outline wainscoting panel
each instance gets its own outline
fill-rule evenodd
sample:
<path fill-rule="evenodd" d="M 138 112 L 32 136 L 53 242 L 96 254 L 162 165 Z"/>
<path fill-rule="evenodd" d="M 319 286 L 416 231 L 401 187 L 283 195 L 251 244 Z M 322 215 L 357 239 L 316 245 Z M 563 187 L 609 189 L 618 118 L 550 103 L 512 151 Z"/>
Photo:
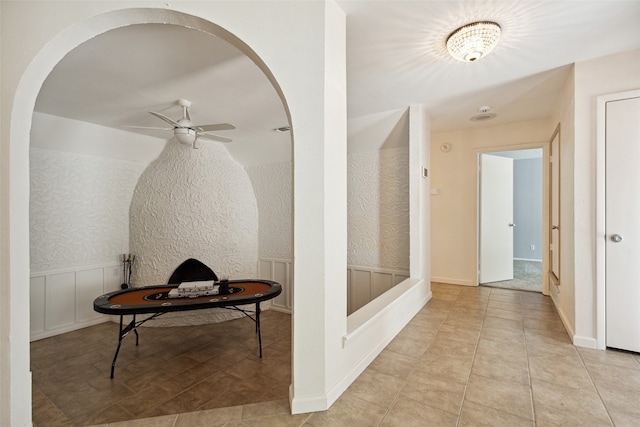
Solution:
<path fill-rule="evenodd" d="M 407 271 L 384 269 L 360 266 L 348 266 L 347 271 L 347 287 L 348 291 L 347 298 L 347 302 L 348 314 L 353 313 L 390 289 L 397 284 L 407 279 L 409 275 Z"/>
<path fill-rule="evenodd" d="M 282 293 L 277 297 L 272 300 L 271 307 L 279 311 L 285 312 L 290 314 L 292 308 L 291 301 L 292 279 L 292 264 L 291 260 L 266 258 L 261 258 L 258 262 L 258 278 L 266 280 L 271 280 L 282 284 Z"/>
<path fill-rule="evenodd" d="M 66 328 L 74 324 L 75 320 L 75 272 L 55 274 L 47 276 L 45 286 L 45 330 L 52 330 Z"/>
<path fill-rule="evenodd" d="M 120 289 L 120 285 L 122 281 L 120 266 L 116 264 L 105 265 L 32 273 L 30 280 L 30 297 L 31 341 L 45 338 L 89 326 L 106 321 L 109 317 L 98 313 L 93 310 L 93 300 L 100 295 Z"/>

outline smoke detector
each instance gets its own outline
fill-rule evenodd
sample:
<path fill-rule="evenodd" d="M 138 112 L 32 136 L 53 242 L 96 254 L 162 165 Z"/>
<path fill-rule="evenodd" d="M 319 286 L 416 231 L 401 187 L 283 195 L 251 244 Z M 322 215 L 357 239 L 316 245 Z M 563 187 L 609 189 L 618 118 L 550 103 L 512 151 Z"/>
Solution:
<path fill-rule="evenodd" d="M 471 121 L 485 121 L 493 119 L 498 115 L 494 113 L 490 113 L 491 109 L 489 106 L 481 106 L 478 110 L 479 114 L 476 115 L 470 118 Z"/>

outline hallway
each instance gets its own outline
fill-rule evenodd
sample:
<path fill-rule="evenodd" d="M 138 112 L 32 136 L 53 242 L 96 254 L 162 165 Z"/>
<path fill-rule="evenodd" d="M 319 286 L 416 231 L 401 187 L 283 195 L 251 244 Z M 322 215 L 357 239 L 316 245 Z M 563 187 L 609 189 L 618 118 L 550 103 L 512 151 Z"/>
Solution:
<path fill-rule="evenodd" d="M 510 426 L 601 425 L 630 426 L 640 424 L 640 355 L 614 351 L 597 351 L 573 346 L 549 297 L 536 293 L 490 288 L 460 286 L 432 283 L 433 298 L 328 411 L 318 413 L 290 415 L 286 399 L 108 424 L 112 426 L 285 426 L 456 426 L 473 425 Z"/>

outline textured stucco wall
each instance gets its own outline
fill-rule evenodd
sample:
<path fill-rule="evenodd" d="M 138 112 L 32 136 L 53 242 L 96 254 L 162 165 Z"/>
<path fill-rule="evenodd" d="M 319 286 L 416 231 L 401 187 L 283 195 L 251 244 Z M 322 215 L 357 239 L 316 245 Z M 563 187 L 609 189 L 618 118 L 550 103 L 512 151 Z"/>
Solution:
<path fill-rule="evenodd" d="M 118 254 L 127 252 L 129 245 L 129 206 L 136 183 L 145 166 L 140 163 L 34 148 L 30 149 L 30 259 L 32 272 L 117 262 Z"/>
<path fill-rule="evenodd" d="M 223 274 L 235 279 L 256 277 L 258 248 L 258 214 L 256 201 L 250 181 L 245 171 L 229 154 L 225 147 L 218 143 L 203 142 L 198 150 L 171 140 L 159 157 L 147 167 L 141 176 L 132 198 L 130 210 L 130 251 L 137 256 L 132 275 L 132 285 L 139 286 L 166 283 L 174 269 L 188 258 L 196 258 L 212 268 L 218 275 Z M 180 313 L 171 313 L 153 322 L 149 326 L 196 324 L 235 317 L 235 312 L 221 309 L 214 320 L 208 310 Z"/>
<path fill-rule="evenodd" d="M 259 209 L 260 222 L 259 227 L 259 248 L 258 253 L 261 258 L 271 258 L 292 259 L 291 238 L 292 222 L 291 207 L 292 189 L 291 185 L 292 165 L 288 163 L 267 164 L 247 167 L 246 170 L 251 180 Z"/>
<path fill-rule="evenodd" d="M 408 148 L 399 148 L 351 153 L 348 159 L 348 264 L 378 268 L 409 269 L 409 251 Z M 247 172 L 252 182 L 260 213 L 259 257 L 291 259 L 291 163 L 278 163 L 246 167 Z"/>
<path fill-rule="evenodd" d="M 348 175 L 348 265 L 365 266 L 405 270 L 409 270 L 409 199 L 408 148 L 404 147 L 377 151 L 359 152 L 349 154 L 347 171 Z"/>
<path fill-rule="evenodd" d="M 131 282 L 138 286 L 165 283 L 176 267 L 188 258 L 196 258 L 208 265 L 217 273 L 228 275 L 231 279 L 253 277 L 256 273 L 258 238 L 258 215 L 256 201 L 250 181 L 243 168 L 231 158 L 226 149 L 220 143 L 202 143 L 200 149 L 196 150 L 171 140 L 157 160 L 151 163 L 141 176 L 132 198 L 130 212 L 130 232 L 131 252 L 138 257 Z"/>

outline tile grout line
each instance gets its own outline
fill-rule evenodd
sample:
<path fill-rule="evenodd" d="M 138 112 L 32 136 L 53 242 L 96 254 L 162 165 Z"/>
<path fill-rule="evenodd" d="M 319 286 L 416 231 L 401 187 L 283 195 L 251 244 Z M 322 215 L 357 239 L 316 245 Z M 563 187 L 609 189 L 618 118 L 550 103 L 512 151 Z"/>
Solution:
<path fill-rule="evenodd" d="M 396 394 L 390 404 L 387 408 L 384 415 L 380 421 L 377 425 L 377 427 L 380 427 L 384 422 L 393 407 L 397 401 L 402 391 L 407 385 L 407 379 L 411 377 L 410 373 L 403 382 L 402 386 Z M 432 344 L 434 339 L 432 336 L 431 341 L 424 351 L 420 357 L 424 356 L 424 355 Z M 434 336 L 435 337 L 442 326 L 442 325 L 446 319 L 446 316 L 440 323 L 438 327 Z M 447 314 L 447 318 L 448 316 L 450 314 Z"/>
<path fill-rule="evenodd" d="M 480 323 L 480 326 L 476 340 L 474 352 L 471 365 L 469 372 L 464 389 L 462 400 L 458 414 L 458 418 L 456 423 L 456 427 L 460 426 L 463 409 L 469 384 L 477 354 L 479 342 L 482 331 L 487 314 L 488 305 L 492 290 L 489 290 L 489 298 L 487 298 L 487 302 L 484 308 L 484 314 L 482 319 Z M 462 294 L 460 292 L 459 296 Z"/>
<path fill-rule="evenodd" d="M 616 426 L 609 410 L 602 397 L 601 393 L 594 380 L 589 370 L 586 365 L 582 356 L 574 344 L 574 349 L 578 356 L 582 365 L 582 366 L 590 380 L 606 413 L 612 426 Z"/>
<path fill-rule="evenodd" d="M 529 389 L 531 398 L 531 407 L 533 419 L 533 423 L 535 427 L 537 422 L 536 417 L 536 407 L 534 397 L 533 387 L 531 374 L 531 370 L 529 360 L 529 355 L 527 343 L 527 336 L 524 321 L 524 303 L 522 299 L 522 295 L 520 295 L 519 301 L 520 299 L 521 314 L 523 322 L 522 330 L 523 334 L 524 346 L 525 353 L 527 366 L 527 372 L 529 385 Z"/>

